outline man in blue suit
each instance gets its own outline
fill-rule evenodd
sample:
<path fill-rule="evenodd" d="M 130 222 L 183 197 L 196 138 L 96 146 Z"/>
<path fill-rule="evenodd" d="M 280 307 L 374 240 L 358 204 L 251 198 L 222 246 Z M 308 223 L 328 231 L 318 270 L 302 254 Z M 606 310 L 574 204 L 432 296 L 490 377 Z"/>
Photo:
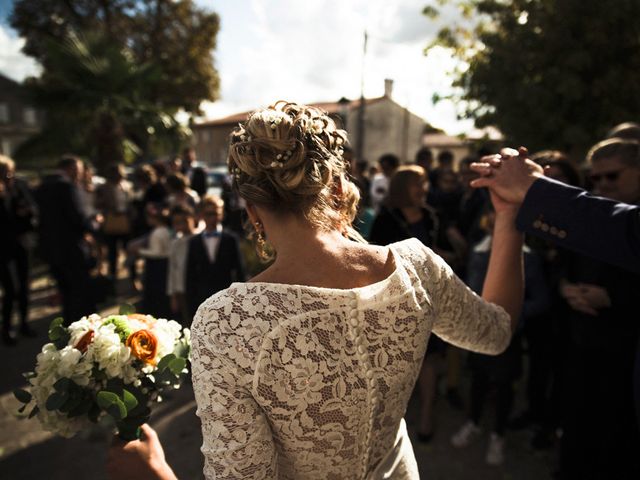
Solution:
<path fill-rule="evenodd" d="M 475 188 L 488 187 L 493 195 L 498 195 L 501 199 L 521 205 L 517 219 L 518 228 L 524 232 L 553 242 L 565 248 L 640 274 L 640 207 L 635 204 L 616 201 L 592 195 L 583 190 L 544 177 L 542 168 L 527 158 L 528 151 L 522 146 L 518 151 L 511 149 L 503 149 L 500 155 L 486 156 L 471 168 L 481 176 L 470 183 Z M 591 172 L 591 179 L 596 186 L 606 179 L 610 186 L 597 188 L 603 194 L 608 194 L 607 188 L 613 188 L 613 182 L 621 182 L 616 188 L 625 190 L 627 182 L 640 182 L 640 148 L 636 143 L 637 155 L 628 162 L 619 163 L 617 170 Z M 640 426 L 640 344 L 637 349 L 634 371 L 634 390 L 636 417 Z M 628 202 L 638 203 L 640 199 L 625 196 L 624 190 L 616 196 Z M 640 183 L 636 183 L 636 197 L 637 193 Z M 608 142 L 614 142 L 620 139 L 612 139 Z"/>

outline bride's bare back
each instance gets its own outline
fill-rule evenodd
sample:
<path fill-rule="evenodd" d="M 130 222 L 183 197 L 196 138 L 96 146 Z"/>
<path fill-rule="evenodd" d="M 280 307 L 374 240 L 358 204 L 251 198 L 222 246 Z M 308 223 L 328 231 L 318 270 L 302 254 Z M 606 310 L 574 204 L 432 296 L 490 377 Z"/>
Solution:
<path fill-rule="evenodd" d="M 392 274 L 395 268 L 393 257 L 388 248 L 349 241 L 344 241 L 337 245 L 331 245 L 318 248 L 310 248 L 298 255 L 293 255 L 281 262 L 277 261 L 270 267 L 249 281 L 251 282 L 280 283 L 339 289 L 347 289 L 363 287 L 383 280 Z"/>

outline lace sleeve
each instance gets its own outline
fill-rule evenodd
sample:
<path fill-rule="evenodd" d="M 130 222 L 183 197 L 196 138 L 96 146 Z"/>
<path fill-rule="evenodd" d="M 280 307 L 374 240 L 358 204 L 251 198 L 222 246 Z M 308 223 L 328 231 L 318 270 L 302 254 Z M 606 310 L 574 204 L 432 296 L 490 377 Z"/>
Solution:
<path fill-rule="evenodd" d="M 276 452 L 268 420 L 250 393 L 251 376 L 243 363 L 239 364 L 230 352 L 236 351 L 232 315 L 225 313 L 225 309 L 217 309 L 213 297 L 199 308 L 192 325 L 192 368 L 193 384 L 197 406 L 196 414 L 200 417 L 202 425 L 203 443 L 201 450 L 204 456 L 204 475 L 206 479 L 277 479 Z"/>
<path fill-rule="evenodd" d="M 443 259 L 416 240 L 412 248 L 420 248 L 423 261 L 421 267 L 416 266 L 422 284 L 433 302 L 435 310 L 434 333 L 447 342 L 465 349 L 486 354 L 499 354 L 505 350 L 511 339 L 511 327 L 510 317 L 502 307 L 485 301 L 462 282 Z"/>

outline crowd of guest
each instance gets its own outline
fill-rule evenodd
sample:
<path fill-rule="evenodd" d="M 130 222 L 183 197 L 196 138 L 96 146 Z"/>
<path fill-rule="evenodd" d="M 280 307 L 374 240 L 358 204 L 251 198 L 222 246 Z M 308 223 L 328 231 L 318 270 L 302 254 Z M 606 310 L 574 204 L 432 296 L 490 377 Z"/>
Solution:
<path fill-rule="evenodd" d="M 505 438 L 510 430 L 530 429 L 532 449 L 559 448 L 558 478 L 640 478 L 638 425 L 633 409 L 633 378 L 634 358 L 639 345 L 639 324 L 634 316 L 634 293 L 640 290 L 640 277 L 636 274 L 557 247 L 534 238 L 525 239 L 525 299 L 519 327 L 507 351 L 497 356 L 466 353 L 471 380 L 468 393 L 459 390 L 461 352 L 437 338 L 431 338 L 417 387 L 421 397 L 421 414 L 416 427 L 420 441 L 429 442 L 438 429 L 432 417 L 439 371 L 445 377 L 447 397 L 455 407 L 460 407 L 459 395 L 465 398 L 465 420 L 449 441 L 454 447 L 463 448 L 481 436 L 483 425 L 481 420 L 487 399 L 492 398 L 495 410 L 487 444 L 486 463 L 499 466 L 505 459 Z M 412 165 L 402 165 L 394 155 L 381 156 L 377 173 L 370 176 L 362 164 L 355 167 L 354 174 L 365 199 L 359 217 L 359 230 L 372 242 L 383 245 L 414 236 L 442 256 L 471 289 L 481 292 L 490 252 L 493 214 L 488 191 L 468 186 L 476 174 L 469 168 L 481 155 L 463 158 L 455 165 L 452 153 L 443 150 L 435 157 L 429 148 L 419 150 Z M 545 169 L 545 175 L 617 201 L 632 204 L 640 204 L 640 125 L 622 124 L 591 148 L 586 159 L 572 159 L 561 151 L 541 151 L 530 156 Z M 512 406 L 516 384 L 526 386 L 525 410 L 514 412 Z M 539 217 L 534 226 L 562 238 L 569 233 Z M 575 166 L 584 164 L 589 168 L 581 171 Z"/>
<path fill-rule="evenodd" d="M 486 455 L 487 464 L 500 465 L 505 459 L 505 440 L 509 429 L 531 428 L 533 449 L 547 449 L 561 444 L 559 471 L 566 478 L 637 478 L 640 442 L 633 410 L 632 375 L 634 357 L 638 346 L 638 322 L 634 317 L 633 293 L 640 290 L 640 278 L 632 273 L 533 239 L 528 239 L 524 250 L 526 290 L 520 325 L 507 351 L 495 357 L 474 353 L 466 354 L 432 336 L 417 384 L 421 405 L 417 429 L 419 441 L 430 442 L 438 427 L 433 415 L 440 377 L 444 376 L 446 399 L 467 416 L 451 439 L 452 445 L 462 449 L 482 434 L 482 414 L 488 399 L 494 398 L 495 412 Z M 113 164 L 104 169 L 104 183 L 96 183 L 92 167 L 73 155 L 61 158 L 55 172 L 42 178 L 35 190 L 15 179 L 15 164 L 8 157 L 0 157 L 0 283 L 2 290 L 2 341 L 11 346 L 18 340 L 12 325 L 14 303 L 18 304 L 19 322 L 17 332 L 28 337 L 36 334 L 29 325 L 29 239 L 37 238 L 37 256 L 46 263 L 59 291 L 63 318 L 67 324 L 94 310 L 107 297 L 116 295 L 123 279 L 132 293 L 141 293 L 141 311 L 189 325 L 200 303 L 212 294 L 246 278 L 247 252 L 241 253 L 241 200 L 225 187 L 221 196 L 209 195 L 206 170 L 197 164 L 192 148 L 167 161 L 137 165 L 129 177 L 123 165 Z M 404 166 L 394 154 L 383 155 L 374 169 L 365 161 L 352 159 L 352 176 L 362 195 L 355 226 L 370 243 L 385 245 L 414 236 L 443 257 L 472 290 L 480 292 L 487 268 L 494 215 L 488 191 L 469 187 L 475 175 L 470 166 L 482 153 L 457 160 L 446 149 L 435 156 L 429 148 L 421 148 L 412 163 Z M 531 156 L 550 177 L 625 203 L 640 204 L 640 126 L 625 123 L 593 146 L 586 159 L 587 173 L 574 166 L 583 162 L 558 151 L 542 151 Z M 526 384 L 526 410 L 513 413 L 514 384 Z M 469 392 L 463 391 L 460 379 L 464 364 L 472 372 Z M 540 218 L 538 227 L 562 237 L 568 233 Z"/>
<path fill-rule="evenodd" d="M 179 156 L 166 161 L 138 165 L 128 174 L 123 164 L 106 165 L 102 177 L 97 177 L 92 167 L 77 157 L 68 154 L 59 160 L 54 171 L 45 175 L 33 187 L 15 179 L 15 163 L 8 157 L 0 157 L 0 223 L 3 233 L 1 237 L 2 337 L 3 343 L 10 346 L 17 344 L 18 334 L 33 336 L 37 333 L 28 324 L 29 302 L 29 257 L 45 263 L 56 285 L 64 321 L 68 324 L 91 312 L 106 300 L 116 301 L 128 294 L 141 294 L 140 310 L 158 317 L 173 318 L 188 326 L 198 305 L 211 294 L 245 278 L 243 260 L 240 255 L 239 232 L 228 233 L 221 228 L 226 215 L 224 198 L 230 198 L 230 189 L 222 188 L 222 195 L 208 194 L 207 171 L 195 162 L 194 150 L 188 148 Z M 17 300 L 21 323 L 17 331 L 12 327 L 13 310 Z M 239 215 L 236 210 L 228 215 L 233 220 Z M 36 239 L 32 256 L 29 246 Z"/>

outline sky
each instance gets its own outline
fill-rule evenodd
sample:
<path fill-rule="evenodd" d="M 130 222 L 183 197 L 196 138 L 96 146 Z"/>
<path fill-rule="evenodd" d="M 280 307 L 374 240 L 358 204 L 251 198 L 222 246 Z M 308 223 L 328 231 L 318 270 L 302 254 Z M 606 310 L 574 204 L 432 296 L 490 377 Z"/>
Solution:
<path fill-rule="evenodd" d="M 434 94 L 447 95 L 452 89 L 450 71 L 456 64 L 447 51 L 439 49 L 425 56 L 424 48 L 434 37 L 440 25 L 422 15 L 422 8 L 434 0 L 195 0 L 199 6 L 216 11 L 221 17 L 221 27 L 213 57 L 221 79 L 220 99 L 212 103 L 206 102 L 201 106 L 207 118 L 216 118 L 267 105 L 281 99 L 303 103 L 336 101 L 342 97 L 354 99 L 360 96 L 361 77 L 364 70 L 364 91 L 366 98 L 384 95 L 384 78 L 394 79 L 393 99 L 449 134 L 456 134 L 471 130 L 473 125 L 470 120 L 457 120 L 455 105 L 447 100 L 434 105 L 431 100 Z M 6 19 L 11 10 L 12 0 L 0 0 L 0 72 L 19 81 L 38 72 L 38 65 L 20 52 L 23 42 L 8 25 Z M 368 32 L 367 51 L 363 61 L 364 30 Z M 444 12 L 443 19 L 453 18 L 453 12 Z"/>

